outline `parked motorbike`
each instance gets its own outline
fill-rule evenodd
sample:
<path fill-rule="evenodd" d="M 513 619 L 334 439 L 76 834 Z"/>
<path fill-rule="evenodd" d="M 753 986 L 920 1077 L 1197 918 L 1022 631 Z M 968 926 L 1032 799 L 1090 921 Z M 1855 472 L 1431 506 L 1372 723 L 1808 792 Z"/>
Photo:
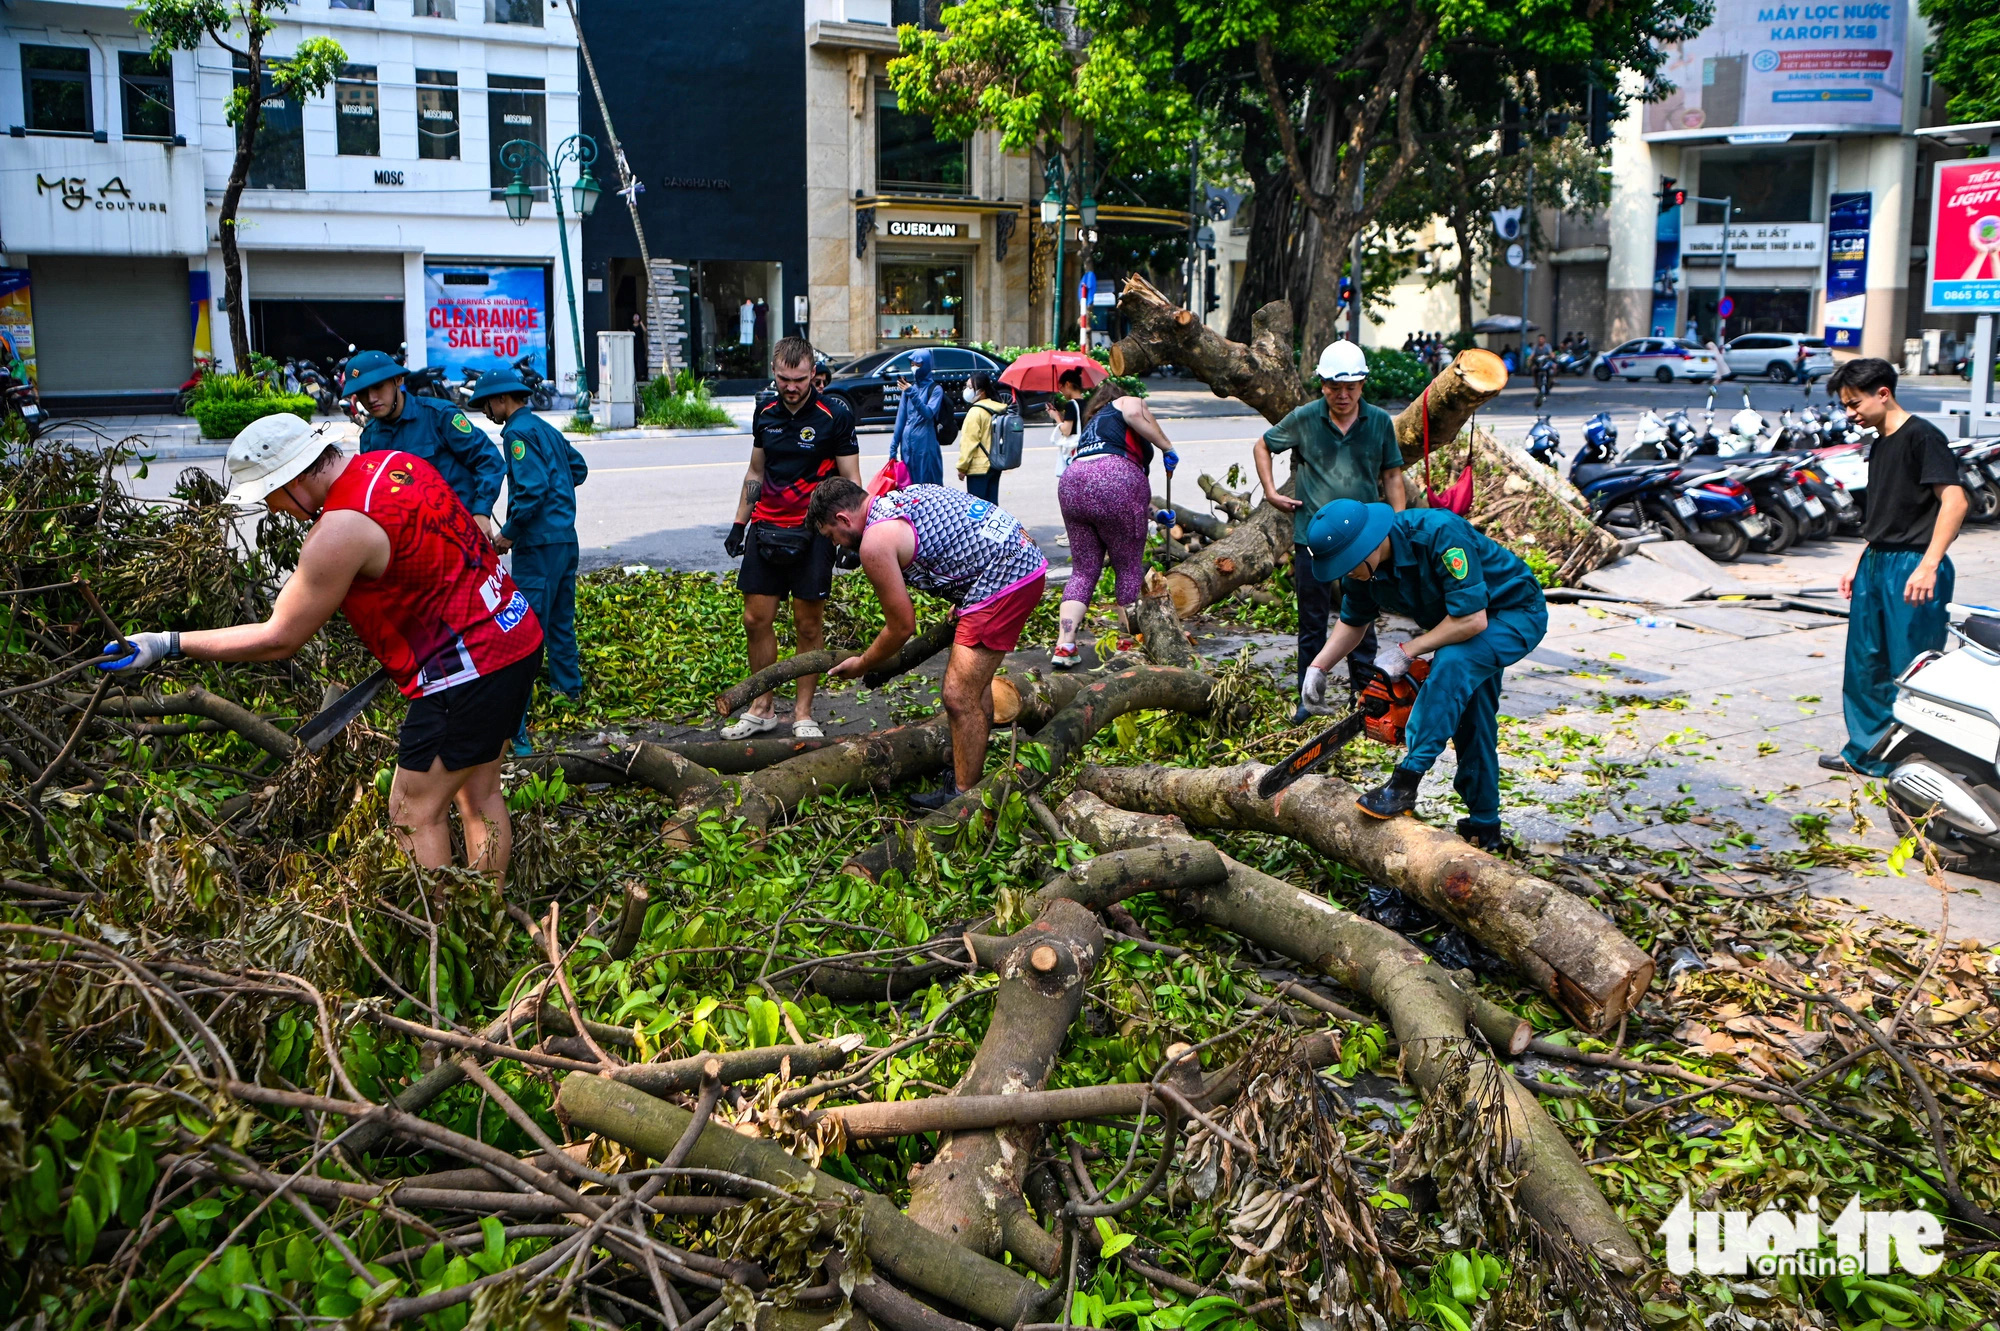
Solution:
<path fill-rule="evenodd" d="M 1558 463 L 1561 443 L 1560 435 L 1552 425 L 1548 416 L 1540 416 L 1530 430 L 1525 450 L 1530 457 L 1553 470 Z"/>
<path fill-rule="evenodd" d="M 451 390 L 444 368 L 440 366 L 427 366 L 419 369 L 409 371 L 405 377 L 405 391 L 413 395 L 452 400 Z"/>
<path fill-rule="evenodd" d="M 554 409 L 554 387 L 551 382 L 543 378 L 535 368 L 534 357 L 531 352 L 514 362 L 513 366 L 530 392 L 530 407 L 537 411 L 548 411 Z"/>
<path fill-rule="evenodd" d="M 1978 522 L 1989 522 L 2000 516 L 2000 441 L 1969 440 L 1949 445 L 1958 456 L 1961 482 L 1967 493 L 1968 503 L 1967 519 Z"/>
<path fill-rule="evenodd" d="M 1973 851 L 2000 849 L 2000 772 L 1995 769 L 1993 736 L 2000 726 L 2000 609 L 1952 602 L 1947 607 L 1950 637 L 1959 644 L 1957 650 L 1921 653 L 1899 676 L 1891 729 L 1868 756 L 1892 766 L 1885 785 L 1893 805 L 1911 820 L 1923 820 L 1927 836 L 1960 867 Z"/>
<path fill-rule="evenodd" d="M 446 385 L 449 399 L 463 410 L 470 410 L 472 394 L 480 376 L 476 369 L 468 367 L 461 382 Z"/>
<path fill-rule="evenodd" d="M 40 405 L 34 384 L 24 373 L 17 373 L 21 368 L 17 362 L 0 365 L 0 412 L 20 419 L 29 440 L 37 439 L 48 422 L 44 408 Z"/>
<path fill-rule="evenodd" d="M 1593 354 L 1590 339 L 1586 337 L 1577 337 L 1568 349 L 1558 354 L 1555 363 L 1558 373 L 1581 377 L 1589 373 Z"/>
<path fill-rule="evenodd" d="M 313 399 L 316 413 L 333 412 L 337 407 L 337 394 L 317 365 L 302 357 L 285 363 L 284 370 L 288 391 L 307 395 Z"/>

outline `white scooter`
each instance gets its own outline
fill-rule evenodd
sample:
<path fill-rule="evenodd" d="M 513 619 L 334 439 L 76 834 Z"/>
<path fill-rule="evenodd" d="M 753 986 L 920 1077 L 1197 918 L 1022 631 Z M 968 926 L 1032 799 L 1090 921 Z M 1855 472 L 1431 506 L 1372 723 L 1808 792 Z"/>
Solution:
<path fill-rule="evenodd" d="M 2000 850 L 2000 660 L 2000 608 L 1949 603 L 1950 634 L 1960 649 L 1919 655 L 1899 677 L 1891 730 L 1869 755 L 1892 766 L 1886 788 L 1895 805 L 1916 820 L 1929 816 L 1927 835 L 1955 861 L 1978 849 Z"/>

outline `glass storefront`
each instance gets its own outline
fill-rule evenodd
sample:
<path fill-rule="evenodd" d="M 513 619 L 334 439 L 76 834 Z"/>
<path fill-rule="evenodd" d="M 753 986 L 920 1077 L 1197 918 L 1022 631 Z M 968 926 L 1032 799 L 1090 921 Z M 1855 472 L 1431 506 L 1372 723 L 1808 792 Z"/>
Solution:
<path fill-rule="evenodd" d="M 958 341 L 967 337 L 965 291 L 966 258 L 883 255 L 878 270 L 878 340 L 884 345 L 908 341 Z"/>

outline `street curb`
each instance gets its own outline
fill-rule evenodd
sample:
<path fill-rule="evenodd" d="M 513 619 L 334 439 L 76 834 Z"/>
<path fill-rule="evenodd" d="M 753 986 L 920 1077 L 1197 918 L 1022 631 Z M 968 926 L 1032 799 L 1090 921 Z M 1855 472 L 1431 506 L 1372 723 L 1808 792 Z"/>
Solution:
<path fill-rule="evenodd" d="M 732 425 L 726 426 L 674 429 L 659 427 L 643 427 L 598 431 L 587 434 L 564 431 L 565 438 L 574 442 L 619 441 L 689 437 L 738 435 L 750 433 L 748 425 Z"/>

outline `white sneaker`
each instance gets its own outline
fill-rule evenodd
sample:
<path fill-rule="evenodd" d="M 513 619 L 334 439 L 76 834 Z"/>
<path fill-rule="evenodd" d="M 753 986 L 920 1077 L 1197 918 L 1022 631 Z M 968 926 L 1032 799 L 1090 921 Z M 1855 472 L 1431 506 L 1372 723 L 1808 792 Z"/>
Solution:
<path fill-rule="evenodd" d="M 779 723 L 774 716 L 762 716 L 746 713 L 735 722 L 722 728 L 719 733 L 724 740 L 739 740 L 748 739 L 768 732 L 775 729 Z"/>

